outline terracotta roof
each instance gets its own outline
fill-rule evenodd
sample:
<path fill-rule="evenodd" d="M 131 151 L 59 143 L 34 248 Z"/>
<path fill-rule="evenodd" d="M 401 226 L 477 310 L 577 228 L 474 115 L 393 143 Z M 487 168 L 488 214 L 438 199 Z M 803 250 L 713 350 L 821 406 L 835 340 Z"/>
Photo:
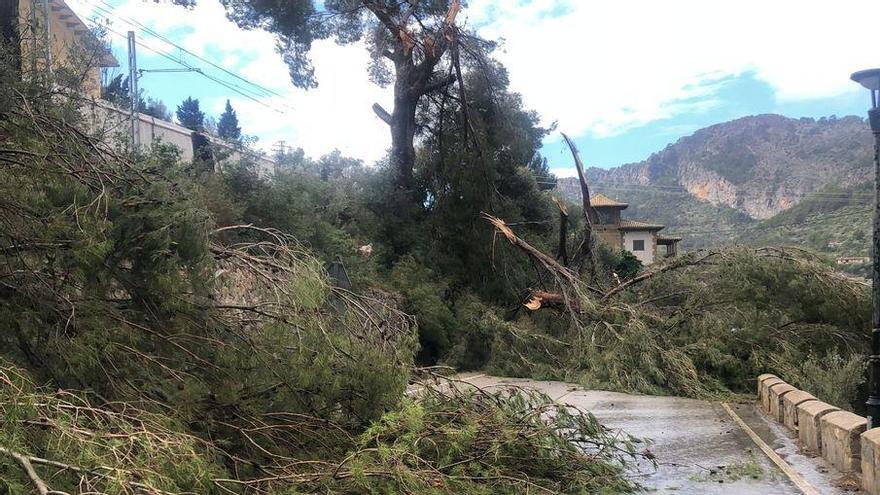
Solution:
<path fill-rule="evenodd" d="M 600 193 L 595 194 L 591 195 L 590 203 L 592 207 L 620 207 L 625 208 L 629 205 L 626 203 L 622 203 L 614 200 Z"/>
<path fill-rule="evenodd" d="M 654 231 L 658 231 L 664 228 L 664 226 L 655 224 L 646 223 L 633 220 L 621 219 L 619 228 L 622 230 L 635 230 Z"/>

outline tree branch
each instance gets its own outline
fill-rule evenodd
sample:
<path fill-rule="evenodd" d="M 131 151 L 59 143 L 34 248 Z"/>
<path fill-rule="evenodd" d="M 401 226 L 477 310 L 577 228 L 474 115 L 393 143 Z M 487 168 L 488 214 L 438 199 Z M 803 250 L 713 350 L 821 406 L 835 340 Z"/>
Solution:
<path fill-rule="evenodd" d="M 568 266 L 567 241 L 567 234 L 568 214 L 567 209 L 556 197 L 552 197 L 552 200 L 560 210 L 560 219 L 559 236 L 557 258 L 561 260 L 564 266 Z"/>
<path fill-rule="evenodd" d="M 433 92 L 446 87 L 455 82 L 457 78 L 454 74 L 450 74 L 445 77 L 432 83 L 427 84 L 422 91 L 423 95 Z"/>
<path fill-rule="evenodd" d="M 375 114 L 389 126 L 392 124 L 392 118 L 390 114 L 380 105 L 378 103 L 374 103 L 372 107 Z"/>
<path fill-rule="evenodd" d="M 47 495 L 51 492 L 48 487 L 35 471 L 29 457 L 2 447 L 0 447 L 0 452 L 5 453 L 14 459 L 22 468 L 40 495 Z"/>
<path fill-rule="evenodd" d="M 654 270 L 643 273 L 611 289 L 604 294 L 600 300 L 603 302 L 622 291 L 634 285 L 642 282 L 667 271 L 684 267 L 700 264 L 706 261 L 706 260 L 719 254 L 719 251 L 711 251 L 696 259 L 692 259 L 688 257 L 682 257 L 671 263 Z"/>

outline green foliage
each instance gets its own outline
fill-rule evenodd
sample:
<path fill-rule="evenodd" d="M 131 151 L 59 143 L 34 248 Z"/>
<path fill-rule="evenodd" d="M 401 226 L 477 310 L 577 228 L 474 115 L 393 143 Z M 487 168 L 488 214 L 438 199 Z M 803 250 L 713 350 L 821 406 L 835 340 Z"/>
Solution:
<path fill-rule="evenodd" d="M 606 279 L 612 279 L 616 275 L 618 279 L 622 281 L 630 279 L 639 274 L 644 268 L 640 260 L 628 250 L 609 248 L 605 243 L 599 243 L 595 250 L 599 265 L 607 268 L 606 272 L 601 275 Z"/>
<path fill-rule="evenodd" d="M 828 403 L 847 410 L 862 412 L 864 407 L 861 392 L 867 377 L 867 357 L 857 352 L 844 356 L 833 350 L 829 350 L 824 354 L 816 354 L 812 351 L 806 352 L 794 346 L 786 346 L 781 353 L 763 356 L 762 363 L 793 386 L 806 391 Z"/>
<path fill-rule="evenodd" d="M 177 107 L 176 116 L 179 124 L 194 131 L 200 131 L 204 130 L 205 120 L 205 114 L 199 109 L 199 100 L 188 97 Z"/>
<path fill-rule="evenodd" d="M 238 141 L 241 137 L 241 129 L 239 126 L 238 119 L 235 111 L 232 107 L 229 100 L 227 99 L 224 111 L 221 115 L 217 125 L 217 134 L 219 137 L 229 141 Z"/>
<path fill-rule="evenodd" d="M 408 381 L 416 343 L 411 320 L 388 304 L 394 297 L 374 291 L 369 298 L 328 288 L 321 263 L 283 232 L 253 227 L 215 228 L 214 219 L 200 201 L 205 192 L 161 145 L 130 160 L 87 138 L 74 126 L 80 113 L 73 107 L 53 105 L 53 100 L 34 100 L 22 92 L 4 93 L 6 114 L 0 122 L 5 157 L 18 165 L 0 170 L 0 238 L 2 249 L 0 317 L 7 325 L 0 338 L 3 357 L 31 371 L 39 382 L 51 382 L 54 387 L 92 390 L 100 400 L 99 408 L 113 415 L 134 405 L 148 413 L 169 416 L 187 434 L 216 446 L 223 463 L 247 486 L 268 472 L 287 473 L 288 459 L 341 456 L 351 435 L 396 405 Z M 162 452 L 144 459 L 145 469 L 158 471 L 155 482 L 173 491 L 204 492 L 191 477 L 201 469 L 203 478 L 220 468 L 170 463 Z M 41 453 L 41 442 L 20 444 L 29 453 Z M 116 465 L 134 469 L 139 461 L 119 458 Z M 81 449 L 70 448 L 57 454 L 68 460 Z M 179 453 L 169 445 L 168 457 Z M 176 465 L 188 473 L 175 474 Z M 113 455 L 103 450 L 97 457 Z"/>
<path fill-rule="evenodd" d="M 638 439 L 606 429 L 590 413 L 556 403 L 544 394 L 517 390 L 491 393 L 465 390 L 445 393 L 426 390 L 417 401 L 407 400 L 399 410 L 387 414 L 360 436 L 356 449 L 340 468 L 353 474 L 339 477 L 328 490 L 348 493 L 511 494 L 535 490 L 566 494 L 595 493 L 609 494 L 634 492 L 637 486 L 622 478 L 621 466 L 636 459 Z M 381 470 L 388 465 L 396 466 L 392 472 L 383 475 Z"/>
<path fill-rule="evenodd" d="M 184 426 L 170 417 L 145 411 L 132 406 L 119 410 L 94 406 L 95 398 L 36 386 L 27 371 L 4 363 L 0 368 L 0 438 L 0 463 L 0 477 L 12 493 L 30 493 L 32 485 L 19 465 L 14 462 L 9 452 L 38 454 L 40 458 L 53 460 L 64 459 L 63 467 L 47 465 L 36 460 L 32 462 L 37 472 L 43 472 L 54 490 L 71 493 L 96 492 L 112 494 L 131 493 L 139 491 L 175 493 L 184 492 L 213 493 L 213 479 L 228 476 L 218 461 L 219 453 L 207 443 L 185 432 Z"/>
<path fill-rule="evenodd" d="M 853 349 L 865 349 L 870 331 L 870 288 L 834 271 L 819 260 L 798 250 L 740 248 L 713 252 L 695 253 L 656 268 L 652 276 L 598 302 L 596 294 L 583 285 L 557 285 L 571 302 L 555 316 L 552 309 L 544 309 L 495 326 L 487 368 L 492 372 L 576 382 L 594 388 L 711 398 L 728 392 L 749 392 L 748 382 L 760 373 L 771 371 L 816 390 L 829 391 L 829 397 L 848 404 L 864 376 L 856 367 L 863 357 Z M 841 356 L 820 361 L 810 356 L 828 352 Z"/>
<path fill-rule="evenodd" d="M 791 208 L 757 225 L 753 231 L 745 231 L 736 237 L 755 245 L 788 245 L 809 248 L 817 252 L 824 253 L 832 260 L 839 257 L 862 256 L 869 256 L 870 252 L 872 217 L 872 208 L 866 206 L 866 198 L 870 198 L 873 190 L 870 181 L 858 185 L 844 188 L 833 185 L 825 187 L 814 196 L 807 197 Z M 862 270 L 863 275 L 868 272 Z"/>
<path fill-rule="evenodd" d="M 102 84 L 101 91 L 101 98 L 125 109 L 129 108 L 131 104 L 131 98 L 128 77 L 118 74 Z M 149 97 L 144 98 L 144 92 L 142 89 L 138 94 L 137 110 L 142 113 L 163 120 L 170 121 L 171 115 L 164 103 L 160 100 Z"/>
<path fill-rule="evenodd" d="M 448 293 L 448 287 L 441 282 L 437 274 L 411 257 L 405 257 L 396 263 L 390 275 L 389 280 L 393 287 L 402 293 L 405 299 L 404 311 L 416 315 L 419 329 L 420 350 L 417 356 L 418 362 L 428 364 L 436 362 L 449 351 L 454 333 L 458 324 L 452 311 L 443 299 L 444 294 Z"/>

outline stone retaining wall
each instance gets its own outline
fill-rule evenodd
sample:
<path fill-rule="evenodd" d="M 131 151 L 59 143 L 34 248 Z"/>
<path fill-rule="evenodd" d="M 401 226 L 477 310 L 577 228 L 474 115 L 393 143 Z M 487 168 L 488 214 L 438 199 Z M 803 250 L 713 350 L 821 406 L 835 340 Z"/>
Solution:
<path fill-rule="evenodd" d="M 757 377 L 757 397 L 765 412 L 796 433 L 804 448 L 819 454 L 842 473 L 853 473 L 861 476 L 861 484 L 864 491 L 871 495 L 880 495 L 880 427 L 866 431 L 867 422 L 864 418 L 823 402 L 806 392 L 798 390 L 772 374 L 764 374 Z"/>

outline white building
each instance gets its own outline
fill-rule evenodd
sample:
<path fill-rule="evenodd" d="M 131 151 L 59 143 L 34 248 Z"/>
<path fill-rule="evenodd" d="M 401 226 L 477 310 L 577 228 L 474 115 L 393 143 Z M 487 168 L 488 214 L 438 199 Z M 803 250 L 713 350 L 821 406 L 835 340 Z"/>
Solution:
<path fill-rule="evenodd" d="M 590 201 L 592 209 L 590 216 L 594 232 L 603 241 L 615 247 L 625 249 L 633 254 L 645 265 L 649 265 L 655 262 L 659 257 L 671 257 L 677 255 L 677 245 L 681 237 L 659 235 L 659 231 L 665 229 L 663 225 L 648 223 L 621 218 L 621 212 L 628 207 L 627 203 L 618 202 L 602 194 L 593 194 Z"/>

